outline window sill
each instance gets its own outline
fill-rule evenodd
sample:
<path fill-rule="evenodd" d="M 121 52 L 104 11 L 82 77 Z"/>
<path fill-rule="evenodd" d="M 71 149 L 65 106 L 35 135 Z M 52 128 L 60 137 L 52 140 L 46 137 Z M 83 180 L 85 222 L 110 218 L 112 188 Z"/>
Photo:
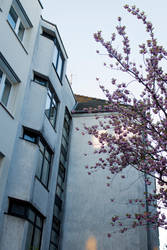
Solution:
<path fill-rule="evenodd" d="M 8 114 L 12 119 L 14 119 L 13 115 L 12 115 L 8 109 L 7 110 L 6 106 L 4 106 L 2 102 L 0 102 L 0 106 L 2 106 L 2 107 Z"/>
<path fill-rule="evenodd" d="M 53 63 L 52 64 L 52 65 L 54 69 L 58 79 L 59 79 L 60 84 L 63 85 L 62 82 L 62 81 L 57 73 L 56 69 Z"/>
<path fill-rule="evenodd" d="M 27 55 L 28 55 L 28 53 L 22 42 L 20 40 L 15 32 L 10 24 L 8 20 L 7 21 L 7 22 L 9 26 L 13 32 L 19 42 Z"/>

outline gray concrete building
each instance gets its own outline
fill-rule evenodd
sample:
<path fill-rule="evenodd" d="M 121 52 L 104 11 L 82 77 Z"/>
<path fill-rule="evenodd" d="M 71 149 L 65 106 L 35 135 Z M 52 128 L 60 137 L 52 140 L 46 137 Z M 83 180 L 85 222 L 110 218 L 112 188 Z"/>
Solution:
<path fill-rule="evenodd" d="M 158 236 L 157 231 L 138 229 L 128 232 L 124 235 L 116 234 L 113 239 L 107 239 L 106 234 L 111 230 L 109 220 L 117 209 L 122 213 L 130 206 L 111 207 L 110 201 L 112 193 L 116 193 L 122 199 L 127 198 L 132 194 L 142 196 L 145 186 L 141 177 L 133 190 L 126 189 L 119 180 L 115 182 L 112 190 L 106 190 L 103 173 L 93 177 L 89 177 L 84 169 L 85 159 L 82 155 L 88 150 L 87 139 L 74 131 L 76 126 L 82 126 L 83 121 L 89 124 L 95 123 L 94 114 L 90 114 L 79 112 L 77 99 L 74 95 L 66 75 L 66 67 L 68 57 L 56 25 L 49 22 L 41 17 L 42 5 L 40 0 L 0 0 L 0 30 L 1 34 L 0 45 L 0 188 L 0 250 L 80 250 L 84 249 L 101 250 L 119 249 L 128 250 L 151 250 L 158 245 Z M 126 185 L 139 176 L 132 172 L 129 176 Z M 93 164 L 95 159 L 92 152 L 88 162 Z M 93 99 L 93 105 L 97 105 L 97 99 Z M 93 244 L 91 249 L 89 243 L 92 239 Z M 75 110 L 75 115 L 71 112 Z"/>

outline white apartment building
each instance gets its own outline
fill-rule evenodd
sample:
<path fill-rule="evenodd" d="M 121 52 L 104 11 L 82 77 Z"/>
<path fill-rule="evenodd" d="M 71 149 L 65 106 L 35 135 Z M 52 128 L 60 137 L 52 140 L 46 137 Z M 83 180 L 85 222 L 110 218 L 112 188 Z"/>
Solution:
<path fill-rule="evenodd" d="M 56 26 L 41 17 L 42 6 L 40 0 L 0 0 L 0 30 L 1 34 L 0 45 L 0 188 L 0 250 L 83 250 L 90 249 L 87 242 L 93 237 L 95 243 L 91 250 L 108 250 L 112 249 L 135 250 L 151 250 L 158 245 L 158 235 L 156 231 L 138 229 L 124 235 L 116 234 L 115 238 L 109 239 L 105 236 L 110 229 L 109 219 L 116 208 L 111 209 L 109 201 L 112 192 L 117 192 L 121 199 L 130 195 L 129 190 L 122 192 L 121 182 L 116 184 L 109 193 L 105 186 L 103 174 L 89 178 L 84 168 L 85 160 L 82 154 L 88 150 L 86 138 L 75 132 L 75 126 L 81 126 L 84 121 L 91 125 L 94 121 L 94 114 L 87 114 L 81 111 L 66 76 L 67 54 Z M 141 196 L 145 188 L 144 182 L 140 179 L 132 193 Z M 93 152 L 88 161 L 93 164 L 94 160 Z M 135 176 L 135 172 L 128 177 L 129 183 Z M 119 206 L 119 212 L 123 213 L 126 208 Z M 71 110 L 76 110 L 76 113 L 72 115 Z M 95 106 L 97 100 L 93 100 Z"/>

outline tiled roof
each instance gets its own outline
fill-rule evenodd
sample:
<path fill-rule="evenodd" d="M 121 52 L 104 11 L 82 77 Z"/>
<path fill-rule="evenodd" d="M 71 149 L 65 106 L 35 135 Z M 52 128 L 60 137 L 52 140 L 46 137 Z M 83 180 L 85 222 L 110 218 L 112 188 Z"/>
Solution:
<path fill-rule="evenodd" d="M 98 109 L 93 111 L 95 112 L 104 112 L 104 107 L 107 106 L 108 106 L 109 102 L 107 100 L 101 99 L 85 96 L 79 95 L 75 95 L 75 98 L 77 102 L 77 106 L 76 104 L 74 112 L 78 113 L 82 113 L 87 112 L 87 110 L 91 108 L 94 109 Z M 101 106 L 101 110 L 100 108 Z"/>

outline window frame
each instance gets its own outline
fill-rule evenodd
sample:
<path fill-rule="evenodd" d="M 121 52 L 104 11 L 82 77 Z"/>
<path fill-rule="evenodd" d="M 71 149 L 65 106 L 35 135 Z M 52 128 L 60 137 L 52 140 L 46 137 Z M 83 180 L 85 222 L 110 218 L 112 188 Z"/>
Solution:
<path fill-rule="evenodd" d="M 8 19 L 7 17 L 8 23 L 9 23 L 11 27 L 14 31 L 20 41 L 23 42 L 25 31 L 26 29 L 20 17 L 17 13 L 17 12 L 14 7 L 15 6 L 11 5 L 8 15 Z M 11 14 L 10 13 L 12 9 L 14 10 L 15 14 L 16 16 L 17 14 L 17 19 L 15 23 L 15 24 L 14 28 L 13 26 L 10 19 L 14 20 L 13 19 L 13 18 Z M 19 30 L 21 26 L 25 29 L 24 30 L 22 34 L 22 37 L 19 36 Z"/>
<path fill-rule="evenodd" d="M 38 160 L 38 164 L 37 164 L 35 176 L 44 187 L 48 190 L 49 183 L 50 179 L 50 175 L 52 168 L 52 163 L 53 153 L 54 153 L 44 138 L 40 132 L 33 129 L 29 128 L 23 126 L 23 133 L 21 138 L 24 140 L 34 144 L 37 144 L 38 146 L 39 152 L 38 157 L 40 157 L 42 154 L 42 166 L 39 167 L 39 159 Z M 48 166 L 47 183 L 45 184 L 42 180 L 44 168 L 44 165 L 47 160 Z M 44 149 L 44 151 L 43 153 L 40 147 L 40 145 L 41 143 Z M 40 176 L 38 176 L 38 172 L 40 169 Z M 48 154 L 49 156 L 50 159 L 48 159 Z M 27 138 L 24 136 L 27 135 Z M 31 140 L 31 137 L 32 138 L 34 139 Z M 30 139 L 28 139 L 29 136 Z"/>
<path fill-rule="evenodd" d="M 60 103 L 58 98 L 51 84 L 49 83 L 48 82 L 47 90 L 47 94 L 45 106 L 45 114 L 50 123 L 54 129 L 55 131 L 56 127 L 56 123 L 58 115 L 59 103 Z M 48 100 L 49 100 L 49 107 L 47 110 L 46 108 Z M 54 116 L 52 114 L 52 107 L 54 111 Z M 52 119 L 51 119 L 53 116 L 54 118 L 53 122 L 52 124 Z M 48 115 L 47 113 L 46 111 L 48 111 Z"/>
<path fill-rule="evenodd" d="M 19 0 L 13 0 L 8 13 L 7 20 L 7 21 L 14 32 L 21 43 L 22 44 L 24 40 L 25 31 L 28 29 L 33 27 L 33 26 L 23 7 Z M 10 12 L 12 11 L 10 10 L 14 10 L 15 13 L 17 17 L 14 27 L 11 21 L 11 19 L 14 20 Z M 21 25 L 23 28 L 23 32 L 21 36 L 19 34 Z"/>
<path fill-rule="evenodd" d="M 36 170 L 36 177 L 45 188 L 48 189 L 49 184 L 50 176 L 52 165 L 52 153 L 50 149 L 43 139 L 44 138 L 40 138 L 38 144 L 39 149 L 39 153 L 42 155 L 42 166 L 40 166 L 40 169 L 39 169 L 39 161 Z M 48 164 L 47 179 L 47 183 L 45 184 L 42 180 L 45 169 L 45 167 L 44 167 L 46 160 Z M 44 148 L 44 151 L 40 150 L 40 148 L 39 143 L 41 142 Z M 50 157 L 50 160 L 47 159 L 46 155 L 47 153 L 45 152 L 48 152 Z M 40 170 L 40 176 L 37 175 L 38 173 L 38 169 L 39 171 Z"/>
<path fill-rule="evenodd" d="M 63 83 L 61 82 L 62 80 L 64 68 L 65 59 L 58 43 L 57 39 L 55 37 L 54 44 L 55 44 L 53 56 L 52 64 L 55 70 L 57 75 L 60 80 L 61 84 Z M 60 72 L 58 72 L 60 64 L 60 59 L 62 63 Z M 56 55 L 55 57 L 55 53 L 56 51 Z"/>
<path fill-rule="evenodd" d="M 47 77 L 41 75 L 35 72 L 34 72 L 33 76 L 33 80 L 36 84 L 37 83 L 42 86 L 47 87 L 48 87 L 49 82 L 49 78 L 48 80 Z"/>
<path fill-rule="evenodd" d="M 40 249 L 42 237 L 44 220 L 45 218 L 30 202 L 14 198 L 10 197 L 7 198 L 9 198 L 8 215 L 10 215 L 24 219 L 28 221 L 30 224 L 29 224 L 28 225 L 28 230 L 31 223 L 32 227 L 33 225 L 33 234 L 32 232 L 30 247 L 32 247 L 32 243 L 33 243 L 35 238 L 35 234 L 36 228 L 40 231 L 40 235 L 39 248 Z M 30 212 L 34 214 L 34 220 L 31 219 L 29 215 L 30 215 Z M 37 224 L 37 217 L 40 219 L 41 225 Z M 26 239 L 25 248 L 28 250 L 29 248 L 29 244 L 27 247 L 27 241 Z M 19 207 L 23 209 L 20 213 L 19 211 Z M 16 212 L 16 208 L 18 209 Z M 28 231 L 27 231 L 27 232 L 28 235 Z"/>
<path fill-rule="evenodd" d="M 12 89 L 12 85 L 13 85 L 9 78 L 7 76 L 5 72 L 0 68 L 0 75 L 2 72 L 2 76 L 0 78 L 0 103 L 2 104 L 7 108 L 9 103 Z M 7 97 L 7 101 L 6 102 L 2 102 L 4 101 L 2 100 L 4 96 L 6 85 L 5 87 L 5 83 L 8 81 L 10 84 L 10 88 L 9 93 Z"/>

